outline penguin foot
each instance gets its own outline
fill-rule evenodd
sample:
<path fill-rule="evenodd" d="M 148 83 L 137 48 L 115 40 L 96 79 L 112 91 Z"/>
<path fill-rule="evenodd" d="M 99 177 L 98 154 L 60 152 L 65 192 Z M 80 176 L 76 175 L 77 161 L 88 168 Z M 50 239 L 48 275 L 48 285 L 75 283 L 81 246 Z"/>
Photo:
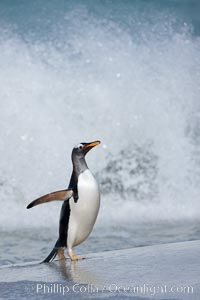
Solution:
<path fill-rule="evenodd" d="M 85 259 L 84 257 L 80 257 L 75 255 L 71 250 L 69 253 L 68 251 L 69 258 L 70 256 L 71 261 L 76 261 L 80 260 Z"/>
<path fill-rule="evenodd" d="M 59 248 L 58 251 L 58 256 L 59 260 L 66 260 L 66 258 L 64 254 L 64 248 Z"/>

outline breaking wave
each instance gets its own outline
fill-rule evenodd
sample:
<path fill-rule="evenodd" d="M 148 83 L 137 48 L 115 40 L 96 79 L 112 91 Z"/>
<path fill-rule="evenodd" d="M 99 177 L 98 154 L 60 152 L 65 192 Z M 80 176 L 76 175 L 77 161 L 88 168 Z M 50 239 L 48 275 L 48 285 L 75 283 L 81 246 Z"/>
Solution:
<path fill-rule="evenodd" d="M 100 139 L 103 146 L 94 149 L 87 157 L 88 163 L 92 171 L 96 173 L 102 189 L 102 209 L 99 224 L 114 222 L 134 222 L 160 220 L 173 220 L 194 219 L 200 217 L 199 192 L 200 165 L 199 160 L 199 108 L 200 42 L 199 37 L 194 35 L 192 25 L 182 21 L 181 17 L 164 8 L 159 9 L 152 5 L 129 2 L 114 7 L 108 3 L 104 8 L 97 0 L 96 4 L 79 2 L 76 6 L 71 2 L 58 6 L 54 1 L 37 11 L 35 18 L 31 13 L 38 1 L 29 5 L 27 25 L 23 23 L 20 13 L 1 17 L 0 30 L 0 77 L 1 81 L 0 100 L 0 122 L 1 128 L 0 151 L 0 179 L 1 227 L 48 226 L 57 224 L 60 204 L 56 203 L 26 211 L 26 205 L 40 195 L 67 186 L 71 170 L 70 154 L 73 146 L 79 142 Z"/>

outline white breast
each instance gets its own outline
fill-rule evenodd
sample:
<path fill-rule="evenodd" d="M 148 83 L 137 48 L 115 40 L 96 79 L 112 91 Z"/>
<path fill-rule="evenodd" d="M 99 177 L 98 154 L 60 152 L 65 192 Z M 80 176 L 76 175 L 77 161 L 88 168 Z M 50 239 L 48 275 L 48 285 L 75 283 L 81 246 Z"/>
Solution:
<path fill-rule="evenodd" d="M 73 198 L 70 199 L 70 209 L 71 209 L 69 222 L 68 227 L 68 232 L 67 245 L 69 249 L 79 244 L 85 240 L 91 232 L 97 217 L 99 209 L 100 203 L 100 194 L 98 185 L 92 173 L 88 169 L 79 175 L 78 182 L 78 201 L 75 203 Z"/>

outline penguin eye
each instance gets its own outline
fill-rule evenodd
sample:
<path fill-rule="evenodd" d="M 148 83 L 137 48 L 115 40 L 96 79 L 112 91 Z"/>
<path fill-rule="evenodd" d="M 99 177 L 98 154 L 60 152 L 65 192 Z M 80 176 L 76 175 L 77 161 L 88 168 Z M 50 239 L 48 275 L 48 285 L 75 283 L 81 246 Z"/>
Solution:
<path fill-rule="evenodd" d="M 78 149 L 81 149 L 79 150 L 83 149 L 83 145 L 82 144 L 78 146 Z"/>

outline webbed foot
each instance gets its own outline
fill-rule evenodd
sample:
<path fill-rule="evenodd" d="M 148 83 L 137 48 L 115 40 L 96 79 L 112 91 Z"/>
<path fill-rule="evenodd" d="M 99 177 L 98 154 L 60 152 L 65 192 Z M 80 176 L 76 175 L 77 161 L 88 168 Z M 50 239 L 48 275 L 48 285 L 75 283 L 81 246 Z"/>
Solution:
<path fill-rule="evenodd" d="M 58 252 L 58 256 L 59 260 L 66 260 L 66 258 L 64 254 L 64 252 L 65 248 L 59 248 Z"/>
<path fill-rule="evenodd" d="M 71 260 L 72 261 L 76 261 L 86 259 L 83 257 L 77 256 L 72 252 L 74 251 L 69 251 L 68 254 Z"/>

